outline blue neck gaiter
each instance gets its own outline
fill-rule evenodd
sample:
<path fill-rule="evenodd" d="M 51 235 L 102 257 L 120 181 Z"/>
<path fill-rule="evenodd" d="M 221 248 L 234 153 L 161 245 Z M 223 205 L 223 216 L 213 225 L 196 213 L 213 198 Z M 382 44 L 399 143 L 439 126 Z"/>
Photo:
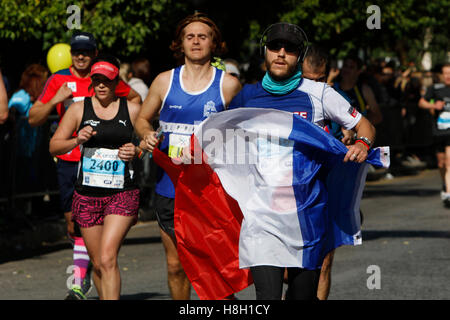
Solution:
<path fill-rule="evenodd" d="M 296 72 L 289 78 L 281 81 L 277 81 L 272 78 L 267 71 L 263 78 L 262 83 L 262 87 L 267 91 L 272 94 L 277 95 L 283 95 L 288 93 L 294 90 L 298 87 L 302 75 L 301 68 L 297 68 Z"/>

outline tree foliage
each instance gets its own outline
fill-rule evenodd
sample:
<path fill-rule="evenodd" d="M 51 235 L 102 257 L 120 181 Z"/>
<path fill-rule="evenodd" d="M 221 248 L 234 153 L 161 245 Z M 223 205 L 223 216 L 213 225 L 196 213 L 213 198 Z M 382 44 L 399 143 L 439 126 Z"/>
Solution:
<path fill-rule="evenodd" d="M 139 52 L 145 47 L 149 40 L 157 39 L 163 26 L 168 26 L 174 23 L 171 21 L 172 13 L 183 9 L 183 2 L 172 0 L 110 0 L 104 1 L 82 0 L 75 1 L 71 0 L 61 0 L 57 1 L 47 0 L 1 0 L 0 5 L 0 38 L 12 40 L 20 39 L 22 41 L 38 40 L 42 42 L 42 49 L 46 50 L 58 42 L 68 42 L 73 31 L 68 29 L 67 21 L 71 15 L 66 9 L 71 5 L 77 5 L 81 11 L 81 30 L 93 33 L 99 44 L 99 49 L 114 50 L 117 54 L 126 55 Z"/>
<path fill-rule="evenodd" d="M 229 0 L 219 6 L 217 1 L 197 0 L 76 0 L 1 0 L 0 5 L 0 40 L 6 40 L 7 45 L 17 45 L 26 41 L 34 46 L 33 54 L 40 50 L 44 52 L 57 42 L 68 42 L 72 31 L 68 29 L 66 23 L 71 14 L 66 12 L 69 5 L 77 5 L 81 10 L 81 30 L 92 32 L 98 40 L 99 48 L 127 58 L 142 54 L 149 55 L 160 64 L 167 64 L 171 56 L 167 48 L 173 35 L 176 22 L 196 10 L 208 13 L 219 26 L 230 49 L 229 56 L 238 58 L 242 61 L 258 56 L 259 42 L 262 33 L 271 23 L 286 21 L 298 24 L 305 30 L 311 42 L 319 43 L 329 50 L 331 54 L 341 57 L 351 51 L 361 49 L 368 53 L 383 52 L 398 56 L 403 63 L 420 58 L 424 50 L 424 40 L 427 30 L 432 34 L 429 50 L 440 53 L 449 51 L 449 24 L 450 0 L 380 0 L 376 2 L 356 0 L 283 0 L 273 1 L 247 0 L 244 7 L 242 0 Z M 367 7 L 373 4 L 379 5 L 381 12 L 381 29 L 368 29 L 366 22 L 370 15 L 367 11 Z M 154 51 L 159 51 L 159 56 L 155 55 Z M 6 52 L 0 52 L 0 57 Z"/>
<path fill-rule="evenodd" d="M 280 14 L 280 20 L 295 23 L 303 27 L 313 42 L 324 43 L 335 54 L 343 55 L 352 50 L 362 48 L 367 50 L 382 49 L 388 52 L 393 52 L 404 62 L 417 56 L 423 48 L 424 38 L 428 27 L 433 35 L 430 45 L 430 50 L 449 51 L 449 24 L 450 0 L 431 1 L 417 0 L 381 0 L 376 2 L 370 1 L 346 0 L 307 0 L 303 1 L 287 0 L 283 4 L 284 12 Z M 373 4 L 378 5 L 381 11 L 381 29 L 369 29 L 365 23 L 370 16 L 366 9 Z"/>

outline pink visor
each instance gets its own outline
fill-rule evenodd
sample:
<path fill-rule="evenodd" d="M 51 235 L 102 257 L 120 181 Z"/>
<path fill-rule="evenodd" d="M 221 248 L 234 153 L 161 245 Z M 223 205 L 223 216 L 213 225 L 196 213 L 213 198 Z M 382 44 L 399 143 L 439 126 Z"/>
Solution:
<path fill-rule="evenodd" d="M 101 74 L 105 76 L 109 79 L 112 80 L 116 78 L 119 74 L 119 70 L 117 67 L 110 63 L 105 61 L 101 61 L 96 63 L 91 67 L 91 76 L 95 74 Z"/>

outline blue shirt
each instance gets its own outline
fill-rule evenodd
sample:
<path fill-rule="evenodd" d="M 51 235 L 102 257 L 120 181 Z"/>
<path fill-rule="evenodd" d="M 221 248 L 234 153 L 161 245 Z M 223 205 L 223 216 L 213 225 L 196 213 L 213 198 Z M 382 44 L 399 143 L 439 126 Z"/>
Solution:
<path fill-rule="evenodd" d="M 21 89 L 12 95 L 11 99 L 9 100 L 8 107 L 9 109 L 14 108 L 22 116 L 26 116 L 27 119 L 18 119 L 19 135 L 19 139 L 18 154 L 27 157 L 31 157 L 36 148 L 37 143 L 39 139 L 40 128 L 33 128 L 29 125 L 28 121 L 29 111 L 33 104 L 30 98 L 30 96 L 25 90 Z"/>
<path fill-rule="evenodd" d="M 31 102 L 30 97 L 30 96 L 25 90 L 21 89 L 12 95 L 11 99 L 9 100 L 8 107 L 9 109 L 14 108 L 15 108 L 20 115 L 25 115 L 27 118 L 29 115 L 29 111 L 33 103 Z"/>
<path fill-rule="evenodd" d="M 327 84 L 313 81 L 302 78 L 297 89 L 285 95 L 274 95 L 266 91 L 262 86 L 261 81 L 255 84 L 245 85 L 241 91 L 230 103 L 229 109 L 243 107 L 266 108 L 271 108 L 291 112 L 323 128 L 329 120 L 335 121 L 347 129 L 352 129 L 358 122 L 361 118 L 361 114 L 350 105 L 347 100 Z"/>

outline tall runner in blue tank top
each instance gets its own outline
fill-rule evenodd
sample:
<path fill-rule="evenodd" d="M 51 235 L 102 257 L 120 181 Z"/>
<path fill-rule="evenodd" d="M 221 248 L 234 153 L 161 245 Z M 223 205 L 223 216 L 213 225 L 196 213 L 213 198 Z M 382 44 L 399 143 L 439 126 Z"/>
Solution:
<path fill-rule="evenodd" d="M 162 105 L 159 120 L 164 136 L 160 149 L 166 153 L 172 158 L 179 157 L 182 149 L 189 144 L 190 137 L 194 130 L 195 124 L 207 118 L 210 114 L 223 111 L 226 104 L 222 91 L 222 82 L 226 72 L 212 67 L 212 76 L 205 88 L 195 92 L 190 92 L 184 87 L 182 79 L 186 67 L 183 65 L 172 70 L 170 88 Z M 174 187 L 169 177 L 165 172 L 161 172 L 162 176 L 158 180 L 156 187 L 157 194 L 170 198 L 174 198 L 175 194 Z"/>
<path fill-rule="evenodd" d="M 159 113 L 159 124 L 165 135 L 160 148 L 171 157 L 178 157 L 181 151 L 187 144 L 196 124 L 207 118 L 212 113 L 223 111 L 234 96 L 238 93 L 241 88 L 239 81 L 234 77 L 212 66 L 211 62 L 212 56 L 219 56 L 224 52 L 225 46 L 221 39 L 221 34 L 214 22 L 203 14 L 197 13 L 184 19 L 178 24 L 175 34 L 175 38 L 171 46 L 175 57 L 182 65 L 174 69 L 160 73 L 155 79 L 150 87 L 148 95 L 143 104 L 135 126 L 137 133 L 143 140 L 145 144 L 145 149 L 151 152 L 158 141 L 155 130 L 150 123 Z M 166 174 L 160 169 L 156 187 L 156 213 L 166 254 L 168 274 L 168 283 L 172 299 L 190 299 L 190 284 L 181 265 L 176 248 L 176 240 L 174 230 L 174 186 Z"/>

